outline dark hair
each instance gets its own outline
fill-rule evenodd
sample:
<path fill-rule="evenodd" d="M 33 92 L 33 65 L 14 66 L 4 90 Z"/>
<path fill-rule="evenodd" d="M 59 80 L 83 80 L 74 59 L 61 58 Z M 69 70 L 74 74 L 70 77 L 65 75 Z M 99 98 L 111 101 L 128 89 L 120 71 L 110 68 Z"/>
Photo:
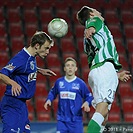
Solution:
<path fill-rule="evenodd" d="M 32 37 L 30 43 L 31 47 L 34 47 L 37 43 L 41 46 L 40 47 L 47 41 L 51 44 L 53 43 L 53 41 L 50 36 L 45 33 L 46 32 L 41 31 L 37 31 Z"/>
<path fill-rule="evenodd" d="M 93 9 L 87 6 L 83 6 L 77 13 L 77 18 L 81 25 L 82 24 L 84 27 L 85 25 L 86 19 L 87 21 L 90 17 L 90 12 L 94 12 L 91 10 Z"/>

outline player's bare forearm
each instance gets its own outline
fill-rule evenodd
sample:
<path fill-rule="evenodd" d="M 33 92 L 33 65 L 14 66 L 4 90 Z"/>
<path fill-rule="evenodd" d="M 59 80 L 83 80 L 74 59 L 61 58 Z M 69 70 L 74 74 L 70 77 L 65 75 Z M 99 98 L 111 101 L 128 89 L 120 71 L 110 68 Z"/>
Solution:
<path fill-rule="evenodd" d="M 56 76 L 56 74 L 52 71 L 49 69 L 37 68 L 37 71 L 41 74 L 45 76 Z"/>
<path fill-rule="evenodd" d="M 95 28 L 93 27 L 89 27 L 91 28 L 85 29 L 84 36 L 89 39 L 91 39 L 93 34 L 96 32 Z"/>
<path fill-rule="evenodd" d="M 85 101 L 82 105 L 81 109 L 82 108 L 83 108 L 85 112 L 89 112 L 90 110 L 90 109 L 89 105 L 87 101 Z"/>
<path fill-rule="evenodd" d="M 15 96 L 20 95 L 21 91 L 21 87 L 18 83 L 11 79 L 7 76 L 3 74 L 0 73 L 0 80 L 7 85 L 11 85 L 12 87 L 12 95 Z"/>
<path fill-rule="evenodd" d="M 129 71 L 124 70 L 122 71 L 117 73 L 118 77 L 119 80 L 125 82 L 126 82 L 131 79 L 132 76 Z"/>
<path fill-rule="evenodd" d="M 7 85 L 11 85 L 12 81 L 9 77 L 5 75 L 0 73 L 0 80 Z"/>

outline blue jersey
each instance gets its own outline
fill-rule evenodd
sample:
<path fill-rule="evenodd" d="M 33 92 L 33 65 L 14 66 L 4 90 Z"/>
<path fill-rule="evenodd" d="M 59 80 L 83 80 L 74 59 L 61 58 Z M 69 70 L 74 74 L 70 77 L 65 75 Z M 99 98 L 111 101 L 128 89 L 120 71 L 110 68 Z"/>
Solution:
<path fill-rule="evenodd" d="M 83 80 L 77 77 L 76 77 L 71 81 L 69 81 L 65 78 L 67 77 L 62 77 L 58 79 L 53 87 L 50 91 L 47 99 L 50 99 L 52 102 L 56 97 L 58 94 L 58 105 L 57 120 L 66 121 L 71 121 L 82 120 L 82 110 L 81 105 L 82 107 L 83 99 L 88 102 L 89 105 L 91 105 L 91 102 L 93 98 L 92 95 L 89 90 L 87 86 Z"/>
<path fill-rule="evenodd" d="M 6 66 L 1 69 L 0 73 L 7 75 L 10 78 L 18 83 L 22 88 L 21 92 L 19 96 L 15 96 L 18 98 L 27 99 L 29 99 L 34 95 L 36 86 L 37 69 L 36 62 L 36 58 L 30 55 L 26 49 L 24 48 L 10 60 Z M 5 93 L 5 95 L 12 95 L 11 91 L 11 87 L 13 86 L 7 85 Z"/>

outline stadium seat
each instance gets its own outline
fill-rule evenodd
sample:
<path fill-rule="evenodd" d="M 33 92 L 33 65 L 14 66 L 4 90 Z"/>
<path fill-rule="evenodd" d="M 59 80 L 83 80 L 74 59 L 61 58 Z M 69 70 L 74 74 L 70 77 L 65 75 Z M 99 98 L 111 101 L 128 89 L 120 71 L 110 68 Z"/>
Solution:
<path fill-rule="evenodd" d="M 35 101 L 37 114 L 48 112 L 50 112 L 50 110 L 48 110 L 48 111 L 44 109 L 44 105 L 46 100 L 46 97 L 42 96 L 44 97 L 40 96 L 39 97 L 35 97 Z"/>
<path fill-rule="evenodd" d="M 120 38 L 114 38 L 114 40 L 116 47 L 118 53 L 125 54 L 125 49 L 123 45 L 122 44 L 122 39 Z"/>
<path fill-rule="evenodd" d="M 66 52 L 75 52 L 76 51 L 76 47 L 74 45 L 72 41 L 72 39 L 65 38 L 67 39 L 62 39 L 61 42 L 61 49 L 63 53 Z"/>
<path fill-rule="evenodd" d="M 0 51 L 0 66 L 4 67 L 8 62 L 9 60 L 8 53 L 6 51 L 2 51 L 1 53 Z"/>
<path fill-rule="evenodd" d="M 51 120 L 50 113 L 46 113 L 42 112 L 44 113 L 38 113 L 37 116 L 37 121 L 42 121 L 40 122 L 44 121 L 43 122 L 47 121 L 47 122 Z"/>
<path fill-rule="evenodd" d="M 0 49 L 1 53 L 3 51 L 8 51 L 8 46 L 5 38 L 1 37 L 0 40 Z"/>
<path fill-rule="evenodd" d="M 38 68 L 39 67 L 44 68 L 45 62 L 43 59 L 38 56 L 36 58 Z"/>
<path fill-rule="evenodd" d="M 53 16 L 51 14 L 51 10 L 47 10 L 41 9 L 40 12 L 41 19 L 42 25 L 43 23 L 47 25 L 53 18 Z"/>
<path fill-rule="evenodd" d="M 64 60 L 68 57 L 73 57 L 71 58 L 77 59 L 76 53 L 72 52 L 65 52 L 61 54 L 63 55 L 63 59 Z"/>
<path fill-rule="evenodd" d="M 18 23 L 10 23 L 9 27 L 10 25 L 10 35 L 13 37 L 19 37 L 23 35 L 20 22 L 16 22 Z"/>
<path fill-rule="evenodd" d="M 51 68 L 54 67 L 59 67 L 60 69 L 61 63 L 60 59 L 57 53 L 50 53 L 46 58 L 47 65 L 48 69 L 50 66 Z"/>
<path fill-rule="evenodd" d="M 38 73 L 37 76 L 37 83 L 46 83 L 46 76 L 41 75 L 43 74 Z"/>
<path fill-rule="evenodd" d="M 62 72 L 61 68 L 57 67 L 53 68 L 50 69 L 57 74 L 55 75 L 57 76 L 50 76 L 48 77 L 50 86 L 49 90 L 52 86 L 53 86 L 56 80 L 62 76 Z"/>
<path fill-rule="evenodd" d="M 34 113 L 33 112 L 29 112 L 28 115 L 28 117 L 31 123 L 32 120 L 33 122 L 35 118 L 34 117 Z"/>
<path fill-rule="evenodd" d="M 133 111 L 133 97 L 130 97 L 126 98 L 122 98 L 122 106 L 124 114 L 127 113 L 132 113 Z"/>
<path fill-rule="evenodd" d="M 120 122 L 121 118 L 119 113 L 110 113 L 108 119 L 109 122 Z"/>
<path fill-rule="evenodd" d="M 14 55 L 24 47 L 23 36 L 22 35 L 18 37 L 17 36 L 13 37 L 13 35 L 11 39 L 12 46 L 11 46 L 13 54 Z"/>
<path fill-rule="evenodd" d="M 29 112 L 31 113 L 35 112 L 34 111 L 33 105 L 34 107 L 32 99 L 26 101 L 27 107 Z"/>
<path fill-rule="evenodd" d="M 117 102 L 116 99 L 115 99 L 111 107 L 110 113 L 115 113 L 120 114 L 120 107 Z"/>
<path fill-rule="evenodd" d="M 122 64 L 123 68 L 123 69 L 127 69 L 128 67 L 127 58 L 126 60 L 126 55 L 122 54 L 119 54 L 119 62 Z"/>
<path fill-rule="evenodd" d="M 6 85 L 0 82 L 0 101 L 4 95 L 4 93 L 6 89 Z"/>
<path fill-rule="evenodd" d="M 86 82 L 84 83 L 88 83 L 88 76 L 90 69 L 89 71 L 89 67 L 84 67 L 82 70 L 82 79 Z"/>
<path fill-rule="evenodd" d="M 125 25 L 132 24 L 133 22 L 133 16 L 131 10 L 121 10 L 122 20 Z"/>
<path fill-rule="evenodd" d="M 84 35 L 84 27 L 82 25 L 78 24 L 76 26 L 75 24 L 76 34 L 77 38 L 80 39 L 80 38 L 83 39 Z"/>
<path fill-rule="evenodd" d="M 29 38 L 33 36 L 36 32 L 36 31 L 40 31 L 38 30 L 37 21 L 33 21 L 32 23 L 26 23 L 26 33 Z"/>
<path fill-rule="evenodd" d="M 117 25 L 119 24 L 119 19 L 117 15 L 117 13 L 115 9 L 114 10 L 110 9 L 107 9 L 105 12 L 104 16 L 105 20 L 107 23 L 107 24 L 111 24 L 114 25 L 112 24 Z"/>
<path fill-rule="evenodd" d="M 122 38 L 122 33 L 121 33 L 119 25 L 117 24 L 113 25 L 115 24 L 109 24 L 108 26 L 114 38 Z"/>
<path fill-rule="evenodd" d="M 35 8 L 33 6 L 31 10 L 30 8 L 26 9 L 28 8 L 24 9 L 24 19 L 26 23 L 32 23 L 37 22 L 37 15 L 36 17 L 37 14 L 35 12 Z"/>
<path fill-rule="evenodd" d="M 128 51 L 131 53 L 133 53 L 133 38 L 127 40 Z"/>
<path fill-rule="evenodd" d="M 127 122 L 133 123 L 133 113 L 124 113 L 124 117 L 126 123 Z"/>
<path fill-rule="evenodd" d="M 0 37 L 3 37 L 6 33 L 5 28 L 3 23 L 1 24 L 0 25 Z"/>
<path fill-rule="evenodd" d="M 59 18 L 61 18 L 65 20 L 69 25 L 70 23 L 70 19 L 68 15 L 69 15 L 68 12 L 67 8 L 66 10 L 63 9 L 59 10 L 58 8 L 56 16 Z"/>
<path fill-rule="evenodd" d="M 77 44 L 78 50 L 80 53 L 84 52 L 83 39 L 84 38 L 80 39 L 77 39 Z"/>
<path fill-rule="evenodd" d="M 119 90 L 121 98 L 124 98 L 133 97 L 133 92 L 131 88 L 131 85 L 126 83 L 120 83 L 119 86 Z"/>
<path fill-rule="evenodd" d="M 3 22 L 4 20 L 4 18 L 2 8 L 0 8 L 0 22 Z"/>
<path fill-rule="evenodd" d="M 8 8 L 8 21 L 11 23 L 16 23 L 20 22 L 20 15 L 18 10 L 18 6 L 17 8 Z"/>
<path fill-rule="evenodd" d="M 80 54 L 81 65 L 85 67 L 83 68 L 88 68 L 89 66 L 88 67 L 88 62 L 87 55 L 83 52 L 81 53 Z"/>
<path fill-rule="evenodd" d="M 133 35 L 133 27 L 131 23 L 130 25 L 126 25 L 124 26 L 125 28 L 125 34 L 127 39 L 132 39 Z"/>
<path fill-rule="evenodd" d="M 48 93 L 48 91 L 46 89 L 46 84 L 45 86 L 46 82 L 45 81 L 43 82 L 37 82 L 36 86 L 36 90 L 35 95 L 37 97 L 42 96 L 43 97 L 47 97 Z"/>

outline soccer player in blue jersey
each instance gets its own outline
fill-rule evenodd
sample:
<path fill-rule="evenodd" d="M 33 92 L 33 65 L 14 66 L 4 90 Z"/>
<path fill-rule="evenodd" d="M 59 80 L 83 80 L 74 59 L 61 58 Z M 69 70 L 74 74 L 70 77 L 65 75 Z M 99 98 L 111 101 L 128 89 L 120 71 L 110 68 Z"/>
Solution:
<path fill-rule="evenodd" d="M 117 73 L 121 68 L 122 67 L 118 59 L 118 53 L 117 53 L 113 38 L 110 31 L 104 23 L 104 18 L 102 17 L 100 12 L 99 12 L 95 9 L 85 6 L 84 6 L 78 11 L 77 16 L 77 18 L 81 25 L 85 26 L 84 37 L 84 50 L 87 55 L 88 59 L 88 65 L 89 63 L 90 71 L 88 81 L 93 93 L 94 99 L 91 104 L 96 108 L 96 110 L 91 119 L 88 125 L 88 132 L 86 133 L 99 133 L 101 129 L 102 125 L 105 125 L 107 120 L 108 114 L 109 111 L 114 100 L 115 93 L 118 85 L 118 79 L 119 79 L 125 82 L 129 80 L 131 77 L 130 72 L 126 71 L 123 71 L 119 73 Z"/>
<path fill-rule="evenodd" d="M 7 65 L 1 69 L 0 74 L 0 80 L 7 85 L 5 93 L 3 98 L 1 102 L 1 116 L 3 125 L 3 129 L 2 133 L 15 133 L 13 132 L 20 133 L 30 133 L 29 121 L 28 116 L 28 112 L 26 104 L 26 100 L 32 98 L 35 92 L 36 86 L 36 82 L 37 72 L 38 72 L 44 75 L 55 75 L 55 73 L 48 69 L 42 69 L 37 67 L 36 60 L 36 56 L 40 56 L 43 60 L 49 53 L 50 48 L 53 46 L 53 41 L 45 32 L 39 31 L 33 35 L 31 39 L 30 44 L 27 48 L 25 47 L 9 61 Z"/>
<path fill-rule="evenodd" d="M 74 58 L 69 57 L 67 58 L 66 59 L 64 65 L 65 76 L 61 77 L 62 78 L 57 79 L 53 87 L 50 91 L 47 98 L 45 105 L 44 103 L 44 107 L 47 111 L 49 105 L 50 107 L 52 102 L 58 95 L 58 102 L 57 123 L 57 133 L 83 133 L 82 110 L 83 109 L 85 110 L 83 111 L 89 112 L 90 110 L 91 102 L 93 98 L 87 86 L 84 81 L 75 75 L 75 74 L 77 70 L 77 64 Z M 84 103 L 82 103 L 83 101 L 84 99 Z"/>

